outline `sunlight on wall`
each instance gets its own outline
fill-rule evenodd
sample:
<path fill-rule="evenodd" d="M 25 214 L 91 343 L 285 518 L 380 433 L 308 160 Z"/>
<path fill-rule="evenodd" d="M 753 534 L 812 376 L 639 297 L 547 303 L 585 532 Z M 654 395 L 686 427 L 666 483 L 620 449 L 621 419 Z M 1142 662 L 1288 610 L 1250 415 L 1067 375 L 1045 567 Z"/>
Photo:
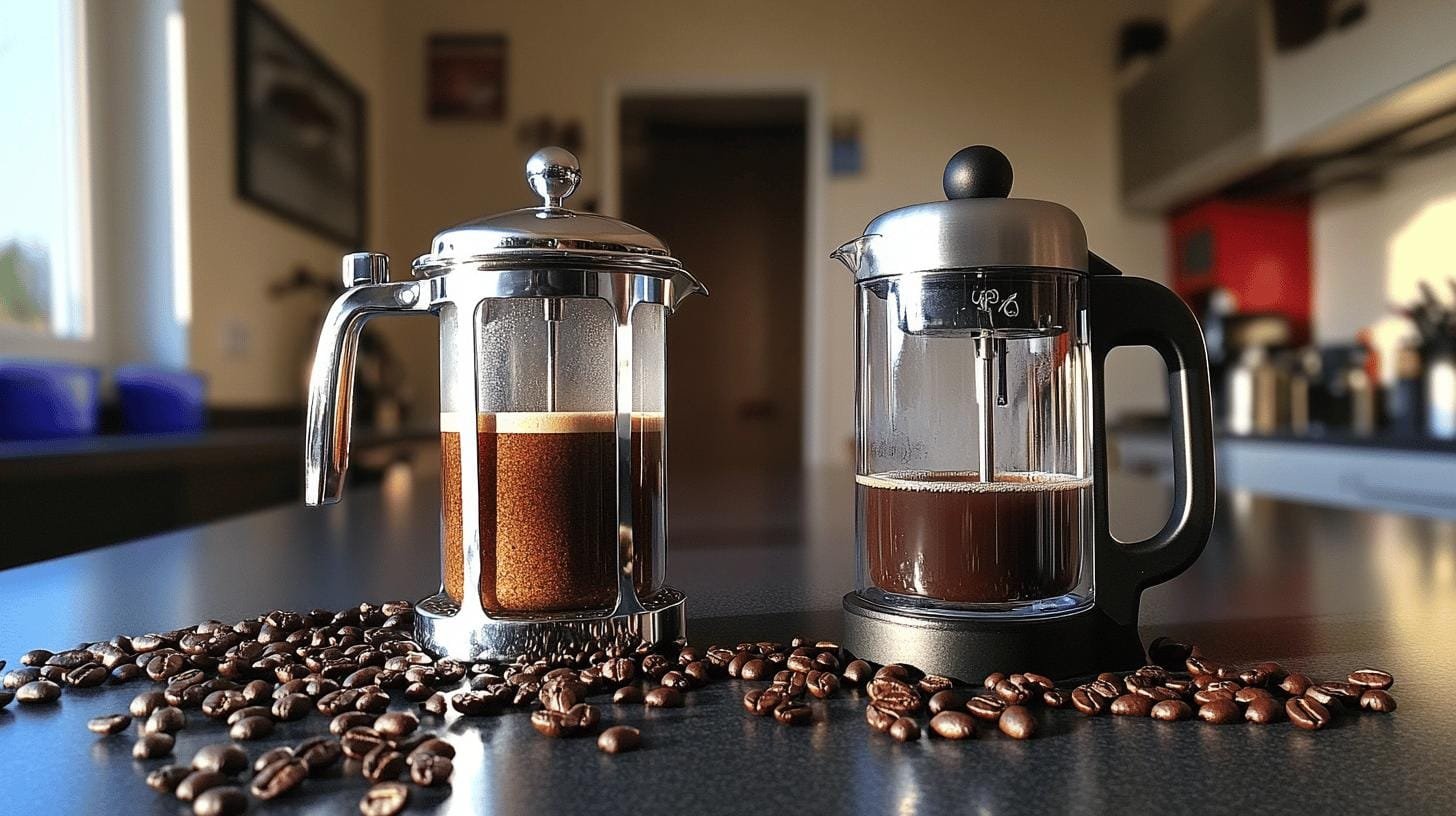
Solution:
<path fill-rule="evenodd" d="M 1402 226 L 1394 231 L 1387 244 L 1385 294 L 1386 302 L 1405 305 L 1417 303 L 1421 299 L 1420 286 L 1422 282 L 1429 284 L 1443 302 L 1452 302 L 1451 275 L 1451 237 L 1456 234 L 1456 194 L 1436 198 L 1421 208 Z"/>

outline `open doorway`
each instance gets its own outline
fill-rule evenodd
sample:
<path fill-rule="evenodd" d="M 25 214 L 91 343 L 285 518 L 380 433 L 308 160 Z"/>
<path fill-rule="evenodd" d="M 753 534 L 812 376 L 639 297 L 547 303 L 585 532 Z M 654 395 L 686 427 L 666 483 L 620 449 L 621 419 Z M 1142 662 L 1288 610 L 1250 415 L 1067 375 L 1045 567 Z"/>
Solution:
<path fill-rule="evenodd" d="M 669 325 L 668 400 L 668 450 L 672 495 L 670 524 L 676 533 L 732 535 L 734 528 L 779 529 L 790 535 L 797 530 L 799 473 L 803 455 L 805 235 L 807 196 L 808 97 L 794 94 L 663 95 L 625 92 L 618 100 L 619 209 L 623 218 L 660 236 L 711 291 L 711 300 L 691 303 Z"/>

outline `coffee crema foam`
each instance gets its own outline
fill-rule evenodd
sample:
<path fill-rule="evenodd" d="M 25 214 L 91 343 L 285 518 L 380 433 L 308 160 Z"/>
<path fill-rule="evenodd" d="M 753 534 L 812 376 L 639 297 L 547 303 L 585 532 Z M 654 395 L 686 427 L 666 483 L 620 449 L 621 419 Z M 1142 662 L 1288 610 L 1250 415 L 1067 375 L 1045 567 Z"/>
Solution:
<path fill-rule="evenodd" d="M 997 481 L 981 482 L 977 472 L 932 471 L 892 471 L 873 475 L 856 475 L 856 484 L 881 489 L 943 493 L 1018 493 L 1023 492 L 1042 493 L 1084 489 L 1093 486 L 1093 478 L 1042 472 L 1009 472 L 997 474 Z"/>
<path fill-rule="evenodd" d="M 600 411 L 564 411 L 542 412 L 441 412 L 440 417 L 440 431 L 447 433 L 460 433 L 469 428 L 473 420 L 478 432 L 493 432 L 499 434 L 547 434 L 614 433 L 616 413 Z M 663 412 L 632 412 L 631 416 L 632 430 L 660 430 L 665 418 Z"/>

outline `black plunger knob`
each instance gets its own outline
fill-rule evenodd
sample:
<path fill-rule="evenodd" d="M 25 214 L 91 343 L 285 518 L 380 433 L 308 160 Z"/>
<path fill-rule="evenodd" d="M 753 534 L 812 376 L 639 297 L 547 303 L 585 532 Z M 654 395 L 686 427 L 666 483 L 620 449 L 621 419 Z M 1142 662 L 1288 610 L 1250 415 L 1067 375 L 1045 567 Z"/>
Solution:
<path fill-rule="evenodd" d="M 1012 167 L 1006 156 L 995 148 L 985 145 L 974 145 L 963 149 L 954 154 L 948 162 L 943 175 L 943 189 L 948 199 L 987 198 L 1006 198 L 1011 190 L 1013 175 Z"/>

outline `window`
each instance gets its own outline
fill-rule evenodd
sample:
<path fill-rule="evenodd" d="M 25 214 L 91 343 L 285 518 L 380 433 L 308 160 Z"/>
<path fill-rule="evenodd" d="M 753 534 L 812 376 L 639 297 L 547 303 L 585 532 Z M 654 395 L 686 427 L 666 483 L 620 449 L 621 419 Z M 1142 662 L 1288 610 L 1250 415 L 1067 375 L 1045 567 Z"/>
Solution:
<path fill-rule="evenodd" d="M 84 340 L 92 336 L 89 182 L 83 0 L 0 0 L 0 162 L 0 338 L 15 338 L 17 334 Z M 0 355 L 11 344 L 0 342 Z"/>

